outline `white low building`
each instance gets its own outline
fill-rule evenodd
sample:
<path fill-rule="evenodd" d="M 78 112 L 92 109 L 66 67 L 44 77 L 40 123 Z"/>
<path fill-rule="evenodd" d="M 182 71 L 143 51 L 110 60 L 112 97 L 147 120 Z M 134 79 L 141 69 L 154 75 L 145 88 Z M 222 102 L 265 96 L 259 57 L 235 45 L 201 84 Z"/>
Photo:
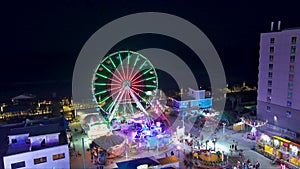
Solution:
<path fill-rule="evenodd" d="M 43 120 L 41 123 L 37 122 L 39 124 L 32 124 L 29 126 L 25 124 L 23 127 L 18 126 L 16 128 L 12 125 L 6 127 L 1 125 L 1 129 L 7 129 L 9 130 L 5 133 L 8 140 L 7 144 L 1 145 L 0 146 L 3 151 L 1 155 L 3 160 L 0 168 L 10 169 L 28 168 L 32 169 L 37 168 L 49 168 L 54 169 L 61 168 L 70 168 L 70 163 L 68 143 L 65 129 L 64 128 L 63 121 L 59 121 L 58 118 L 56 122 L 54 120 L 51 122 Z M 1 133 L 2 137 L 3 139 L 3 133 Z"/>

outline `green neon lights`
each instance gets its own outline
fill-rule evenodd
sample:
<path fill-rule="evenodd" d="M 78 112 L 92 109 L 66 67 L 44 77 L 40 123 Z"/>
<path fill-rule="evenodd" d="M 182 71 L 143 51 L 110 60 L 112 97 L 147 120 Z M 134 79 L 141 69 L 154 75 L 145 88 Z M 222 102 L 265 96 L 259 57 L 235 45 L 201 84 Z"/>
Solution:
<path fill-rule="evenodd" d="M 94 83 L 94 85 L 99 86 L 106 86 L 108 84 L 104 83 Z"/>
<path fill-rule="evenodd" d="M 109 59 L 116 70 L 116 65 L 115 64 L 111 58 L 110 56 Z"/>
<path fill-rule="evenodd" d="M 145 65 L 147 61 L 146 61 L 138 68 L 140 69 Z"/>
<path fill-rule="evenodd" d="M 154 76 L 152 77 L 146 78 L 145 81 L 155 79 L 157 77 Z"/>
<path fill-rule="evenodd" d="M 109 69 L 103 64 L 102 67 L 106 69 L 107 71 L 111 73 L 111 70 Z"/>
<path fill-rule="evenodd" d="M 135 67 L 137 63 L 140 59 L 139 60 L 139 55 L 137 55 L 137 56 L 134 63 L 134 67 Z"/>
<path fill-rule="evenodd" d="M 120 52 L 119 51 L 119 57 L 120 63 L 122 66 L 122 60 Z"/>
<path fill-rule="evenodd" d="M 145 87 L 153 88 L 157 88 L 156 87 L 155 85 L 145 85 Z"/>
<path fill-rule="evenodd" d="M 129 66 L 130 60 L 130 56 L 131 58 L 130 52 L 128 52 L 128 58 L 127 56 L 128 60 L 127 63 Z"/>
<path fill-rule="evenodd" d="M 115 102 L 112 101 L 106 109 L 107 112 L 113 104 Z"/>
<path fill-rule="evenodd" d="M 104 75 L 97 73 L 96 74 L 96 75 L 102 77 L 106 79 L 108 79 L 108 77 Z"/>
<path fill-rule="evenodd" d="M 143 75 L 144 75 L 151 71 L 153 69 L 151 68 L 150 68 L 144 72 Z"/>
<path fill-rule="evenodd" d="M 103 90 L 103 91 L 98 92 L 93 95 L 99 95 L 107 92 L 107 90 Z"/>
<path fill-rule="evenodd" d="M 110 96 L 107 96 L 107 97 L 102 100 L 101 100 L 100 104 L 101 104 L 110 98 Z"/>

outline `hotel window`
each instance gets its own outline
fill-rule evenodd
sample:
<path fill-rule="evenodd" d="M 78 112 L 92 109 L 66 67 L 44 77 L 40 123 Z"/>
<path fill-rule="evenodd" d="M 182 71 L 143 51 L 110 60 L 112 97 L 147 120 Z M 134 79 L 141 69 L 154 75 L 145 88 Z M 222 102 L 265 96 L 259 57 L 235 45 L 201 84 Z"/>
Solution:
<path fill-rule="evenodd" d="M 290 56 L 290 62 L 293 62 L 291 63 L 295 62 L 295 55 L 291 55 L 293 56 Z"/>
<path fill-rule="evenodd" d="M 56 154 L 52 156 L 53 160 L 53 161 L 65 158 L 65 153 L 60 153 L 62 154 Z"/>
<path fill-rule="evenodd" d="M 268 75 L 269 78 L 272 78 L 273 73 L 271 72 L 269 72 Z"/>
<path fill-rule="evenodd" d="M 291 92 L 293 91 L 288 91 L 288 98 L 292 98 L 293 93 Z"/>
<path fill-rule="evenodd" d="M 272 47 L 274 46 L 270 47 L 270 53 L 274 53 L 274 47 Z"/>
<path fill-rule="evenodd" d="M 269 96 L 272 92 L 272 89 L 268 88 L 267 90 L 267 94 L 269 94 Z"/>
<path fill-rule="evenodd" d="M 26 167 L 25 161 L 20 161 L 22 162 L 12 163 L 11 165 L 11 169 L 16 169 Z"/>
<path fill-rule="evenodd" d="M 266 106 L 266 108 L 269 112 L 271 109 L 271 107 L 270 106 Z"/>
<path fill-rule="evenodd" d="M 267 98 L 267 102 L 271 102 L 271 96 L 268 96 Z"/>
<path fill-rule="evenodd" d="M 286 111 L 286 116 L 290 118 L 291 116 L 291 112 L 290 111 Z"/>
<path fill-rule="evenodd" d="M 34 164 L 38 164 L 47 162 L 47 157 L 40 157 L 42 158 L 38 158 L 34 159 Z"/>
<path fill-rule="evenodd" d="M 268 80 L 268 86 L 271 87 L 272 85 L 272 80 Z"/>
<path fill-rule="evenodd" d="M 11 140 L 12 144 L 17 143 L 17 139 L 13 139 Z"/>
<path fill-rule="evenodd" d="M 291 43 L 294 44 L 296 44 L 297 38 L 298 37 L 292 37 L 291 39 Z"/>
<path fill-rule="evenodd" d="M 270 43 L 273 44 L 274 44 L 275 40 L 275 38 L 270 38 Z"/>
<path fill-rule="evenodd" d="M 292 106 L 292 101 L 287 101 L 287 106 L 290 107 Z"/>
<path fill-rule="evenodd" d="M 289 81 L 293 81 L 294 77 L 294 75 L 293 74 L 289 74 Z"/>
<path fill-rule="evenodd" d="M 269 70 L 273 70 L 273 64 L 269 64 Z"/>
<path fill-rule="evenodd" d="M 293 84 L 294 83 L 290 82 L 288 84 L 288 89 L 293 89 Z"/>
<path fill-rule="evenodd" d="M 269 57 L 269 61 L 272 62 L 274 59 L 274 55 L 270 55 Z"/>
<path fill-rule="evenodd" d="M 291 53 L 295 53 L 296 51 L 296 46 L 291 46 Z"/>
<path fill-rule="evenodd" d="M 290 65 L 289 70 L 290 72 L 294 72 L 294 65 Z"/>

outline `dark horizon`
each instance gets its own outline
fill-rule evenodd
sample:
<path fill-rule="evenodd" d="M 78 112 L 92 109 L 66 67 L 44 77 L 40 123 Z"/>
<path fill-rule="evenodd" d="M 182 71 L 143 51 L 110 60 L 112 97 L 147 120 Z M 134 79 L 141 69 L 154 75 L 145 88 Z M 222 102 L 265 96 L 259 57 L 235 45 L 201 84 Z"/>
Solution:
<path fill-rule="evenodd" d="M 176 1 L 130 1 L 100 2 L 92 0 L 60 1 L 52 1 L 20 1 L 12 7 L 13 14 L 7 16 L 8 28 L 4 36 L 4 40 L 2 62 L 0 69 L 2 73 L 0 95 L 4 97 L 11 92 L 25 92 L 50 90 L 46 92 L 70 93 L 73 69 L 78 55 L 83 45 L 93 33 L 109 22 L 122 16 L 139 12 L 160 12 L 169 13 L 184 18 L 199 27 L 210 39 L 220 56 L 226 73 L 227 83 L 232 84 L 246 82 L 251 86 L 256 85 L 257 81 L 259 52 L 259 43 L 260 33 L 270 31 L 270 21 L 276 22 L 280 20 L 282 24 L 282 29 L 300 26 L 300 16 L 295 14 L 299 5 L 298 1 L 279 3 L 272 3 L 256 1 L 230 2 L 204 2 L 192 1 L 188 2 Z M 201 61 L 185 60 L 185 55 L 193 55 L 190 49 L 176 41 L 160 36 L 140 35 L 126 39 L 115 46 L 112 50 L 125 49 L 135 50 L 152 47 L 160 48 L 174 52 L 184 60 L 192 69 L 200 83 L 209 84 L 203 65 L 200 69 Z M 53 88 L 42 86 L 47 84 Z M 202 83 L 199 79 L 205 79 Z M 142 40 L 147 37 L 147 41 Z"/>

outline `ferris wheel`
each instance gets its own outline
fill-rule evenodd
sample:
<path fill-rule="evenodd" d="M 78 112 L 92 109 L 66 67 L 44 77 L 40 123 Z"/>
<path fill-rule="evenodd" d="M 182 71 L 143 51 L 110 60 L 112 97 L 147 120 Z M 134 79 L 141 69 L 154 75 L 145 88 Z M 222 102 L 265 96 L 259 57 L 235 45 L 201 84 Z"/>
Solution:
<path fill-rule="evenodd" d="M 92 86 L 92 92 L 94 99 L 98 105 L 102 112 L 106 113 L 108 116 L 108 120 L 111 121 L 115 117 L 116 113 L 124 114 L 127 113 L 134 113 L 138 110 L 143 112 L 147 114 L 147 110 L 150 105 L 148 100 L 155 96 L 158 86 L 158 78 L 155 69 L 148 59 L 142 55 L 136 52 L 130 51 L 120 51 L 111 54 L 104 58 L 98 66 L 93 75 Z"/>

